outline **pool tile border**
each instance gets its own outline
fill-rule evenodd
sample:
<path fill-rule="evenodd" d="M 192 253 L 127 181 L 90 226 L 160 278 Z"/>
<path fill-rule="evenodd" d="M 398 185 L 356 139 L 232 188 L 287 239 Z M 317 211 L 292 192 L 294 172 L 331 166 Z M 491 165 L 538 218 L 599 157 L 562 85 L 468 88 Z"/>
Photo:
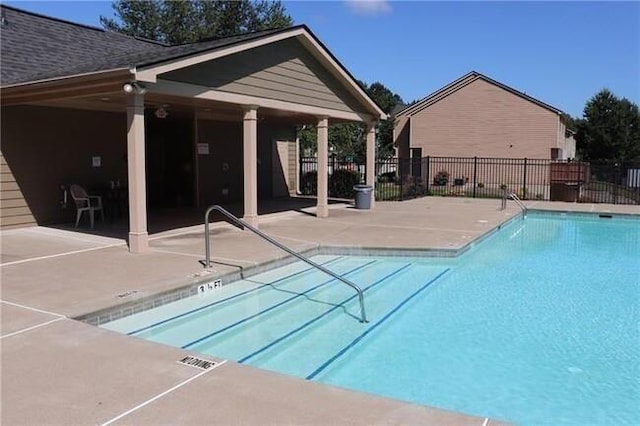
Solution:
<path fill-rule="evenodd" d="M 222 280 L 222 285 L 226 285 L 235 281 L 247 278 L 298 261 L 295 257 L 287 255 L 282 256 L 251 266 L 241 268 L 237 271 L 219 275 L 205 273 L 192 277 L 191 282 L 172 289 L 149 295 L 140 296 L 132 295 L 133 299 L 104 309 L 79 315 L 73 319 L 92 325 L 97 326 L 158 307 L 178 300 L 197 295 L 199 286 L 217 280 Z M 473 240 L 458 248 L 398 248 L 354 246 L 331 246 L 319 245 L 299 252 L 308 257 L 319 255 L 342 255 L 365 256 L 449 258 L 454 258 L 464 253 L 505 226 L 524 216 L 521 212 L 490 229 Z"/>
<path fill-rule="evenodd" d="M 587 212 L 582 211 L 560 210 L 532 209 L 528 209 L 528 213 L 533 213 L 537 216 L 545 216 L 576 217 L 588 219 L 597 218 L 604 216 L 615 219 L 622 220 L 640 221 L 640 214 L 628 213 L 620 213 L 602 210 Z"/>
<path fill-rule="evenodd" d="M 217 280 L 222 280 L 222 285 L 226 285 L 232 282 L 250 277 L 297 261 L 293 256 L 284 255 L 252 266 L 241 268 L 237 271 L 219 275 L 205 273 L 192 277 L 192 282 L 159 293 L 136 297 L 134 294 L 132 300 L 103 309 L 74 317 L 74 319 L 97 326 L 170 303 L 178 300 L 197 295 L 199 286 Z M 310 257 L 317 255 L 343 255 L 366 256 L 405 257 L 455 258 L 463 254 L 493 235 L 498 231 L 516 221 L 525 217 L 525 213 L 521 212 L 513 216 L 458 248 L 399 248 L 356 246 L 319 245 L 299 252 L 304 255 Z M 528 213 L 543 216 L 573 216 L 591 218 L 604 214 L 609 215 L 613 218 L 628 220 L 640 220 L 640 215 L 627 213 L 615 213 L 599 211 L 593 212 L 580 212 L 561 210 L 529 209 Z"/>

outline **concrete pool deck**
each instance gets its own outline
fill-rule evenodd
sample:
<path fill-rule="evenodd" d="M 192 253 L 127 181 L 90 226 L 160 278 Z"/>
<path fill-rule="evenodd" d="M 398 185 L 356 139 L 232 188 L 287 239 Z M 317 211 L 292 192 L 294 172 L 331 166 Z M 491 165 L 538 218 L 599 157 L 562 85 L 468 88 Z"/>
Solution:
<path fill-rule="evenodd" d="M 206 371 L 176 362 L 191 352 L 129 337 L 71 319 L 76 317 L 193 284 L 202 279 L 204 254 L 203 225 L 153 234 L 148 254 L 130 255 L 124 240 L 44 227 L 2 231 L 2 261 L 0 341 L 2 385 L 1 424 L 275 424 L 495 424 L 499 422 L 350 391 L 256 369 L 229 361 Z M 373 211 L 360 211 L 341 205 L 332 206 L 329 219 L 312 218 L 313 208 L 260 217 L 260 229 L 297 251 L 318 247 L 458 250 L 521 212 L 512 201 L 506 210 L 499 210 L 499 200 L 429 197 L 405 202 L 379 202 Z M 234 273 L 282 257 L 283 253 L 251 234 L 224 224 L 215 224 L 212 235 L 213 276 Z M 533 209 L 640 214 L 640 207 L 562 203 L 526 202 Z"/>

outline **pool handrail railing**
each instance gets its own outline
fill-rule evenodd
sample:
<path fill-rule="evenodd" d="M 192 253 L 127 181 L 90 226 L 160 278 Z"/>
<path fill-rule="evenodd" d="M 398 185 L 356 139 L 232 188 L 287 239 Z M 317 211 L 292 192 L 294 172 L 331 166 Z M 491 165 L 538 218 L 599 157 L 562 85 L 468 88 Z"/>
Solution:
<path fill-rule="evenodd" d="M 501 199 L 501 206 L 500 210 L 502 210 L 506 209 L 507 198 L 511 198 L 522 210 L 525 217 L 526 216 L 528 212 L 528 208 L 524 205 L 523 201 L 518 197 L 518 195 L 513 192 L 511 192 L 505 188 L 504 191 L 503 197 Z"/>
<path fill-rule="evenodd" d="M 522 209 L 525 215 L 527 214 L 528 210 L 527 208 L 522 201 L 518 196 L 518 195 L 513 192 L 512 192 L 508 194 L 508 195 L 511 199 L 515 201 L 518 206 Z"/>
<path fill-rule="evenodd" d="M 340 275 L 312 261 L 306 257 L 296 252 L 275 240 L 256 228 L 252 226 L 243 220 L 237 217 L 219 205 L 212 205 L 206 210 L 205 217 L 205 268 L 211 268 L 211 254 L 210 239 L 209 216 L 212 211 L 217 211 L 231 221 L 233 225 L 237 226 L 244 230 L 247 229 L 272 244 L 300 260 L 325 273 L 342 282 L 352 288 L 357 292 L 359 300 L 361 313 L 360 322 L 367 323 L 364 301 L 363 291 L 359 286 Z"/>

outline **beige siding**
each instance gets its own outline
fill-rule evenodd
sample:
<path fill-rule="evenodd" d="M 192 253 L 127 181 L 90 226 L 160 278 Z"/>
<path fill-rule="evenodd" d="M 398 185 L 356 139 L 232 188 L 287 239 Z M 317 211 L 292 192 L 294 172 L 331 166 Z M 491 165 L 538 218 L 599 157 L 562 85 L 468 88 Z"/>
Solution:
<path fill-rule="evenodd" d="M 0 188 L 0 228 L 22 226 L 31 226 L 36 225 L 36 221 L 24 198 L 24 197 L 17 184 L 14 176 L 2 153 L 0 153 L 0 164 L 2 168 L 0 177 L 1 181 Z"/>
<path fill-rule="evenodd" d="M 290 39 L 264 46 L 163 74 L 159 78 L 200 85 L 222 91 L 290 102 L 299 104 L 345 111 L 365 112 L 352 95 L 295 39 Z"/>
<path fill-rule="evenodd" d="M 295 139 L 295 131 L 294 134 L 294 138 L 289 141 L 288 156 L 288 162 L 287 160 L 288 168 L 288 185 L 289 195 L 294 196 L 297 192 L 298 161 L 298 150 L 297 152 L 298 145 Z"/>
<path fill-rule="evenodd" d="M 110 180 L 126 181 L 126 118 L 124 114 L 85 111 L 57 108 L 18 106 L 2 108 L 2 147 L 1 222 L 3 228 L 21 225 L 46 224 L 72 220 L 75 210 L 70 204 L 65 210 L 60 205 L 61 196 L 60 185 L 75 182 L 90 188 L 106 184 Z M 91 163 L 91 156 L 101 156 L 103 166 L 95 169 Z"/>
<path fill-rule="evenodd" d="M 288 148 L 291 141 L 295 141 L 296 132 L 295 127 L 273 123 L 261 123 L 258 127 L 258 157 L 259 161 L 258 170 L 258 194 L 260 198 L 267 198 L 288 196 L 289 192 L 290 180 L 288 180 L 289 168 L 288 155 Z"/>
<path fill-rule="evenodd" d="M 289 148 L 290 144 L 289 141 L 281 141 L 275 140 L 273 144 L 272 167 L 272 177 L 273 197 L 284 197 L 289 195 L 289 165 L 288 161 L 289 157 Z"/>
<path fill-rule="evenodd" d="M 295 155 L 296 151 L 296 143 L 294 138 L 290 140 L 274 140 L 273 148 L 272 171 L 273 193 L 273 197 L 284 197 L 296 194 L 296 172 L 297 168 Z"/>
<path fill-rule="evenodd" d="M 394 124 L 394 143 L 396 150 L 397 156 L 401 158 L 409 158 L 410 154 L 409 148 L 410 140 L 409 127 L 410 129 L 410 118 L 406 116 L 399 116 L 396 120 Z"/>
<path fill-rule="evenodd" d="M 576 153 L 576 143 L 575 139 L 573 135 L 570 135 L 564 138 L 564 151 L 566 154 L 566 158 L 569 159 L 575 159 Z"/>
<path fill-rule="evenodd" d="M 423 155 L 440 156 L 523 158 L 550 158 L 551 147 L 558 147 L 559 116 L 553 112 L 481 79 L 477 79 L 459 90 L 441 99 L 411 117 L 410 135 L 411 139 L 411 147 L 422 147 Z"/>

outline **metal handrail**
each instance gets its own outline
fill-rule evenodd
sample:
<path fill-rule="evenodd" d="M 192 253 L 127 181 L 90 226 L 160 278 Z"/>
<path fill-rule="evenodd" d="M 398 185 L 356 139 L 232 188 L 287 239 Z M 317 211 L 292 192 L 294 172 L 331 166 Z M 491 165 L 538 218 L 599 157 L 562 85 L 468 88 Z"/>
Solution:
<path fill-rule="evenodd" d="M 512 192 L 508 194 L 509 197 L 516 202 L 516 203 L 523 211 L 526 214 L 528 210 L 527 208 L 522 201 L 515 193 Z"/>
<path fill-rule="evenodd" d="M 366 317 L 363 292 L 358 285 L 328 269 L 314 262 L 302 255 L 285 246 L 231 213 L 219 205 L 212 205 L 207 210 L 205 214 L 205 268 L 211 268 L 210 252 L 209 223 L 209 216 L 211 211 L 215 210 L 221 213 L 228 219 L 232 221 L 234 225 L 238 226 L 242 229 L 248 229 L 268 242 L 283 250 L 302 261 L 342 282 L 352 288 L 357 292 L 359 300 L 361 313 L 360 322 L 367 323 L 368 321 Z"/>

